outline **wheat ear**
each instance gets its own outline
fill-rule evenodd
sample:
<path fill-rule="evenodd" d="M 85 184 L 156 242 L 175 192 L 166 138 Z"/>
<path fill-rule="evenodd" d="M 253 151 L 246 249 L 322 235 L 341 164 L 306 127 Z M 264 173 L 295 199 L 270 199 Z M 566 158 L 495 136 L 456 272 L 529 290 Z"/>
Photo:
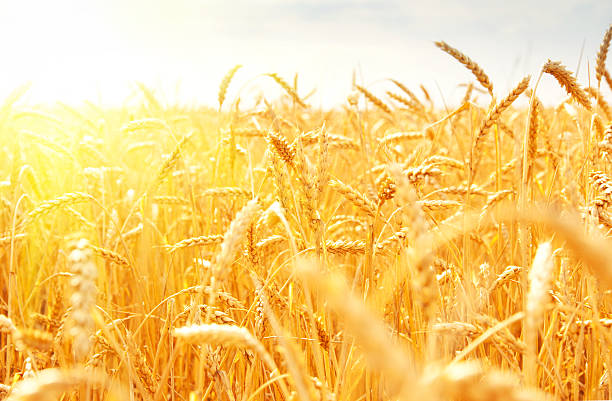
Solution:
<path fill-rule="evenodd" d="M 537 340 L 546 307 L 550 296 L 549 292 L 552 286 L 554 265 L 553 260 L 552 245 L 548 242 L 539 245 L 529 275 L 529 288 L 526 300 L 526 318 L 524 334 L 527 347 L 527 354 L 524 360 L 524 364 L 523 368 L 530 385 L 537 385 L 537 375 L 536 368 L 538 355 Z"/>
<path fill-rule="evenodd" d="M 612 23 L 606 31 L 598 52 L 596 62 L 596 79 L 599 85 L 601 80 L 604 75 L 605 71 L 605 67 L 607 55 L 612 37 Z"/>
<path fill-rule="evenodd" d="M 389 106 L 385 104 L 382 100 L 363 87 L 359 85 L 354 86 L 372 103 L 377 107 L 383 111 L 391 115 L 393 113 L 392 112 Z"/>
<path fill-rule="evenodd" d="M 542 71 L 551 75 L 557 80 L 560 85 L 564 87 L 568 94 L 575 100 L 588 110 L 591 111 L 591 105 L 587 93 L 581 88 L 573 74 L 564 66 L 560 62 L 548 60 L 543 66 Z"/>
<path fill-rule="evenodd" d="M 479 145 L 488 131 L 492 126 L 500 117 L 502 112 L 510 107 L 513 102 L 527 89 L 531 76 L 525 76 L 519 83 L 510 93 L 489 112 L 482 124 L 476 137 L 474 144 L 474 153 L 478 152 Z"/>
<path fill-rule="evenodd" d="M 96 302 L 97 286 L 96 288 L 97 269 L 92 259 L 92 250 L 87 240 L 81 239 L 74 244 L 73 248 L 68 257 L 71 271 L 74 275 L 71 284 L 73 291 L 71 298 L 72 310 L 70 317 L 72 324 L 69 333 L 73 340 L 73 352 L 76 360 L 80 362 L 84 361 L 91 349 L 91 344 L 90 337 L 95 328 L 95 324 L 92 313 Z"/>
<path fill-rule="evenodd" d="M 308 106 L 299 96 L 295 90 L 282 78 L 278 75 L 274 73 L 269 73 L 265 75 L 273 79 L 278 85 L 282 87 L 293 100 L 303 108 L 307 108 Z"/>
<path fill-rule="evenodd" d="M 224 77 L 222 81 L 220 86 L 218 95 L 219 109 L 221 109 L 223 105 L 226 96 L 227 90 L 231 81 L 236 73 L 243 65 L 238 64 L 231 69 Z"/>
<path fill-rule="evenodd" d="M 477 63 L 472 60 L 466 55 L 442 41 L 439 41 L 434 44 L 442 50 L 453 57 L 471 71 L 478 81 L 489 93 L 493 98 L 493 86 L 488 76 Z"/>

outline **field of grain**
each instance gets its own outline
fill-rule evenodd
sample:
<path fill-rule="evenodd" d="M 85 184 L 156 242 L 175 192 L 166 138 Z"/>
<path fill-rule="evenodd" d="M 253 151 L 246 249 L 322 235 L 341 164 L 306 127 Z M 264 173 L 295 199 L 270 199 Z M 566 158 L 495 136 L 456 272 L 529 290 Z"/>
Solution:
<path fill-rule="evenodd" d="M 140 108 L 103 109 L 89 103 L 78 109 L 61 104 L 45 107 L 20 107 L 21 89 L 5 100 L 0 110 L 0 400 L 232 400 L 512 400 L 608 398 L 612 392 L 612 242 L 607 237 L 612 229 L 612 109 L 608 102 L 612 80 L 605 63 L 612 35 L 612 25 L 606 32 L 587 83 L 579 82 L 563 64 L 550 60 L 507 93 L 499 93 L 483 67 L 446 42 L 434 43 L 449 56 L 447 68 L 467 68 L 464 100 L 452 109 L 433 102 L 426 87 L 409 88 L 396 80 L 373 86 L 355 84 L 345 103 L 329 111 L 313 108 L 295 83 L 273 73 L 255 78 L 277 83 L 285 95 L 279 99 L 255 98 L 255 107 L 243 108 L 239 98 L 225 96 L 241 66 L 234 67 L 220 83 L 217 109 L 190 110 L 164 105 L 142 85 Z M 539 101 L 537 87 L 543 79 L 559 84 L 569 95 L 550 107 Z"/>

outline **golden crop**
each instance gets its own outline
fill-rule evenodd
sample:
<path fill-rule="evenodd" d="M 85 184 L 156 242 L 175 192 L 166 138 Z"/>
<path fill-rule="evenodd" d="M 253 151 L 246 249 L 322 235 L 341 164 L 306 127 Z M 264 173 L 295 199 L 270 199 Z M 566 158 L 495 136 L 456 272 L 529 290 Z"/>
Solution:
<path fill-rule="evenodd" d="M 287 96 L 273 103 L 263 99 L 247 110 L 226 94 L 238 65 L 221 82 L 217 112 L 165 106 L 143 86 L 143 105 L 134 109 L 101 109 L 92 104 L 77 109 L 64 105 L 27 109 L 19 105 L 17 92 L 0 107 L 0 399 L 21 400 L 277 400 L 488 400 L 583 399 L 611 397 L 612 296 L 611 198 L 612 112 L 605 97 L 612 85 L 606 62 L 612 25 L 596 58 L 595 80 L 585 87 L 562 63 L 548 60 L 534 76 L 521 79 L 508 94 L 496 92 L 483 67 L 443 41 L 435 44 L 474 74 L 460 106 L 449 110 L 433 103 L 425 87 L 416 92 L 392 79 L 386 92 L 356 83 L 346 103 L 328 111 L 312 108 L 296 87 L 274 73 L 259 78 L 276 81 Z M 569 96 L 546 108 L 537 97 L 540 80 L 553 80 L 566 90 Z M 526 108 L 515 105 L 522 96 Z"/>

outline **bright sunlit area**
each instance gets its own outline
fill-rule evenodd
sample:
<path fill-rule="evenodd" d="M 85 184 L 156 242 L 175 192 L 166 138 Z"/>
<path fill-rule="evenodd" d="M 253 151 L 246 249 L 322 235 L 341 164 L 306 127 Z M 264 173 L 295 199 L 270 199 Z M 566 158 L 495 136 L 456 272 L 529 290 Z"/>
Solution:
<path fill-rule="evenodd" d="M 240 90 L 247 97 L 260 90 L 275 91 L 275 86 L 260 77 L 261 73 L 277 73 L 289 82 L 299 73 L 299 94 L 306 95 L 316 90 L 309 100 L 315 106 L 331 107 L 340 104 L 351 90 L 352 80 L 375 90 L 384 90 L 390 77 L 416 89 L 422 83 L 436 99 L 457 103 L 463 90 L 459 85 L 470 82 L 471 74 L 434 46 L 433 41 L 443 40 L 475 59 L 495 83 L 500 95 L 525 74 L 534 74 L 546 59 L 560 60 L 586 80 L 604 29 L 612 12 L 612 7 L 607 1 L 591 0 L 529 1 L 497 2 L 473 0 L 460 2 L 446 1 L 413 2 L 388 0 L 324 1 L 275 0 L 253 1 L 182 0 L 170 1 L 86 1 L 59 0 L 6 2 L 1 5 L 0 28 L 3 57 L 0 91 L 5 95 L 19 85 L 31 83 L 26 99 L 35 102 L 79 102 L 85 100 L 107 104 L 121 105 L 135 93 L 135 83 L 140 82 L 153 89 L 168 103 L 215 106 L 218 86 L 225 73 L 237 63 L 244 66 L 231 93 Z M 547 100 L 559 94 L 545 82 L 543 92 Z"/>

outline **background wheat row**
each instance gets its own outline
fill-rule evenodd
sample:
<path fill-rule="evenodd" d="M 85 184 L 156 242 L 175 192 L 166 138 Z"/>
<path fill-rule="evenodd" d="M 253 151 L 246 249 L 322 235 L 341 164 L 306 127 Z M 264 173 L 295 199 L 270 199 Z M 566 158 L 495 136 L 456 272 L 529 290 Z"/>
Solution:
<path fill-rule="evenodd" d="M 609 397 L 611 387 L 612 257 L 610 243 L 612 188 L 612 110 L 607 102 L 612 84 L 606 62 L 612 31 L 609 27 L 596 57 L 594 81 L 580 84 L 562 63 L 549 60 L 506 93 L 497 92 L 482 66 L 444 41 L 435 44 L 467 68 L 464 101 L 451 110 L 433 103 L 426 87 L 410 88 L 393 79 L 385 90 L 356 84 L 346 103 L 328 112 L 311 107 L 296 85 L 273 73 L 257 78 L 274 80 L 287 94 L 276 102 L 262 97 L 248 110 L 226 93 L 240 65 L 230 70 L 220 85 L 217 111 L 162 106 L 153 92 L 143 87 L 140 108 L 101 109 L 90 103 L 79 109 L 60 104 L 44 108 L 20 107 L 18 90 L 1 106 L 0 214 L 0 399 L 23 400 L 249 400 L 517 399 L 580 399 Z M 536 91 L 541 80 L 555 80 L 569 95 L 550 108 L 542 105 Z M 513 105 L 522 96 L 524 107 Z"/>

